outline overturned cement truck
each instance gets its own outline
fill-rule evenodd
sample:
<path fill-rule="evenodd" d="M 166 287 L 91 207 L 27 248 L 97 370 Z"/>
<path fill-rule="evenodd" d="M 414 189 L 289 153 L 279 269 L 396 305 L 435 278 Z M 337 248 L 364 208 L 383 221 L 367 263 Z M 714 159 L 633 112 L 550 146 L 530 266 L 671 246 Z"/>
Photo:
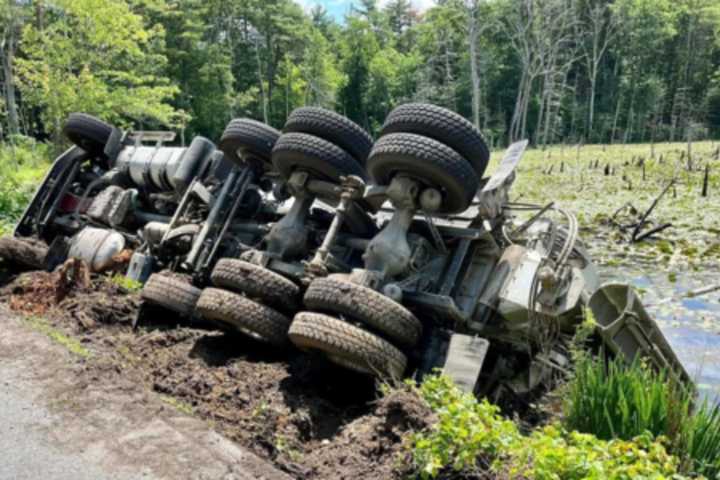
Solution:
<path fill-rule="evenodd" d="M 527 141 L 511 145 L 491 177 L 484 176 L 491 155 L 478 129 L 458 115 L 431 104 L 405 104 L 390 112 L 376 140 L 352 121 L 332 111 L 307 106 L 293 111 L 281 132 L 254 120 L 236 119 L 229 123 L 217 145 L 199 136 L 187 147 L 165 146 L 174 136 L 166 132 L 125 132 L 84 114 L 71 115 L 64 132 L 75 145 L 54 162 L 10 239 L 0 250 L 17 260 L 29 257 L 26 249 L 49 245 L 41 267 L 52 269 L 70 257 L 83 259 L 95 272 L 117 267 L 118 254 L 132 251 L 126 275 L 145 284 L 142 295 L 146 303 L 279 348 L 295 347 L 348 369 L 379 377 L 421 376 L 439 367 L 465 389 L 486 396 L 521 395 L 532 391 L 569 366 L 568 341 L 590 311 L 596 322 L 595 330 L 606 351 L 630 359 L 640 356 L 684 382 L 691 382 L 685 370 L 630 286 L 617 284 L 600 285 L 598 274 L 580 240 L 575 216 L 550 202 L 544 206 L 512 203 L 509 196 Z"/>

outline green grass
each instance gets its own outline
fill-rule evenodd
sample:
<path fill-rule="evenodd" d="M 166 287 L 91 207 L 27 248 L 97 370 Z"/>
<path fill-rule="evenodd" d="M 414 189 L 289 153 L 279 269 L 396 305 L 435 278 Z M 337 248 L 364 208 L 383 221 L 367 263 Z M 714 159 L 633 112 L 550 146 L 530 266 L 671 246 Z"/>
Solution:
<path fill-rule="evenodd" d="M 682 426 L 681 446 L 687 469 L 710 478 L 720 478 L 720 405 L 714 405 L 704 402 L 700 407 Z"/>
<path fill-rule="evenodd" d="M 161 400 L 176 410 L 187 415 L 193 415 L 194 411 L 193 407 L 189 404 L 175 398 L 171 396 L 165 395 L 161 395 Z"/>
<path fill-rule="evenodd" d="M 617 358 L 606 363 L 585 355 L 576 363 L 573 378 L 567 386 L 565 412 L 565 424 L 569 428 L 593 434 L 602 439 L 620 438 L 630 439 L 647 432 L 657 436 L 664 435 L 674 440 L 679 436 L 681 422 L 686 419 L 691 408 L 692 395 L 673 383 L 664 373 L 656 373 L 638 361 L 628 366 L 622 358 Z"/>
<path fill-rule="evenodd" d="M 77 340 L 66 335 L 49 324 L 45 319 L 35 316 L 25 317 L 25 322 L 34 330 L 44 334 L 57 344 L 62 346 L 68 351 L 73 354 L 84 359 L 91 357 L 91 352 L 87 349 Z"/>
<path fill-rule="evenodd" d="M 566 428 L 588 433 L 605 440 L 618 438 L 627 440 L 648 434 L 655 438 L 666 438 L 669 451 L 681 460 L 683 472 L 715 478 L 720 474 L 720 407 L 705 403 L 693 412 L 693 394 L 672 382 L 664 372 L 655 372 L 638 361 L 628 365 L 621 359 L 607 362 L 585 356 L 579 359 L 575 367 L 574 377 L 567 386 L 564 422 Z"/>

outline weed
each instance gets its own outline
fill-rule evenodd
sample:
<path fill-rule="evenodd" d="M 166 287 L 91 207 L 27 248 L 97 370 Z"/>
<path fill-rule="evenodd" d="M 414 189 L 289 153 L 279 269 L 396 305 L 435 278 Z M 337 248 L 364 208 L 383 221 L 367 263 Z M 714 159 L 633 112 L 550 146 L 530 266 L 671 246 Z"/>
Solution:
<path fill-rule="evenodd" d="M 68 336 L 51 326 L 45 319 L 34 316 L 24 318 L 26 323 L 33 329 L 48 336 L 52 340 L 66 349 L 73 354 L 83 358 L 88 358 L 91 356 L 91 352 L 80 344 L 80 342 L 75 339 Z"/>
<path fill-rule="evenodd" d="M 411 437 L 410 446 L 415 470 L 422 478 L 451 477 L 466 475 L 473 477 L 497 476 L 502 478 L 557 479 L 654 478 L 685 478 L 678 474 L 679 459 L 668 454 L 662 442 L 645 433 L 631 440 L 601 440 L 593 435 L 565 430 L 561 425 L 552 424 L 525 437 L 513 422 L 499 416 L 498 409 L 485 400 L 478 401 L 472 394 L 461 392 L 447 377 L 433 376 L 425 379 L 417 391 L 438 417 L 438 422 L 428 431 L 416 433 Z"/>
<path fill-rule="evenodd" d="M 268 412 L 270 408 L 270 405 L 266 402 L 263 401 L 257 406 L 253 410 L 251 414 L 251 418 L 256 419 L 262 417 L 264 417 Z"/>
<path fill-rule="evenodd" d="M 110 278 L 110 282 L 116 285 L 122 289 L 129 293 L 133 293 L 138 292 L 142 290 L 143 286 L 142 282 L 135 280 L 120 274 L 117 274 Z"/>
<path fill-rule="evenodd" d="M 301 452 L 297 449 L 293 447 L 286 436 L 279 434 L 275 434 L 275 448 L 278 453 L 284 454 L 294 462 L 299 462 L 302 456 Z"/>
<path fill-rule="evenodd" d="M 162 401 L 169 405 L 178 411 L 187 415 L 193 415 L 194 411 L 193 407 L 189 404 L 185 402 L 179 400 L 173 397 L 165 395 L 161 395 Z"/>

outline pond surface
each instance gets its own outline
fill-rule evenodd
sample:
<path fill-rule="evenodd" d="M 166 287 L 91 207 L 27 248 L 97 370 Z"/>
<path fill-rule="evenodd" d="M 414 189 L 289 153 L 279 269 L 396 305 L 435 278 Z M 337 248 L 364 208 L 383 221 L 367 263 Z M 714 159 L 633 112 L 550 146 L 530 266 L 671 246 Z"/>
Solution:
<path fill-rule="evenodd" d="M 661 329 L 688 372 L 697 383 L 701 396 L 720 402 L 720 291 L 716 291 L 694 297 L 687 298 L 689 292 L 720 283 L 720 271 L 716 268 L 680 273 L 672 280 L 665 272 L 654 270 L 649 266 L 635 268 L 621 267 L 600 267 L 603 280 L 615 280 L 631 283 L 640 291 L 643 302 L 651 316 L 657 321 Z"/>

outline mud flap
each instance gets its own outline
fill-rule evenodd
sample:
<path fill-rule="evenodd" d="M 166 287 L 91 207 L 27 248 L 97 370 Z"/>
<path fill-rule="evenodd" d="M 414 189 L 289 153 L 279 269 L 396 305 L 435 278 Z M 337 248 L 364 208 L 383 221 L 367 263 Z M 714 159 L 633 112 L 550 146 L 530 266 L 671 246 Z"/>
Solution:
<path fill-rule="evenodd" d="M 646 311 L 634 289 L 630 285 L 616 283 L 604 284 L 593 294 L 588 303 L 598 325 L 598 331 L 605 345 L 615 354 L 621 354 L 630 361 L 639 356 L 650 361 L 657 369 L 665 369 L 677 380 L 688 385 L 692 383 L 690 377 L 665 338 L 657 324 Z"/>
<path fill-rule="evenodd" d="M 489 346 L 489 341 L 483 338 L 459 334 L 453 334 L 450 339 L 446 360 L 442 370 L 444 375 L 450 377 L 464 392 L 473 393 L 479 377 Z"/>

